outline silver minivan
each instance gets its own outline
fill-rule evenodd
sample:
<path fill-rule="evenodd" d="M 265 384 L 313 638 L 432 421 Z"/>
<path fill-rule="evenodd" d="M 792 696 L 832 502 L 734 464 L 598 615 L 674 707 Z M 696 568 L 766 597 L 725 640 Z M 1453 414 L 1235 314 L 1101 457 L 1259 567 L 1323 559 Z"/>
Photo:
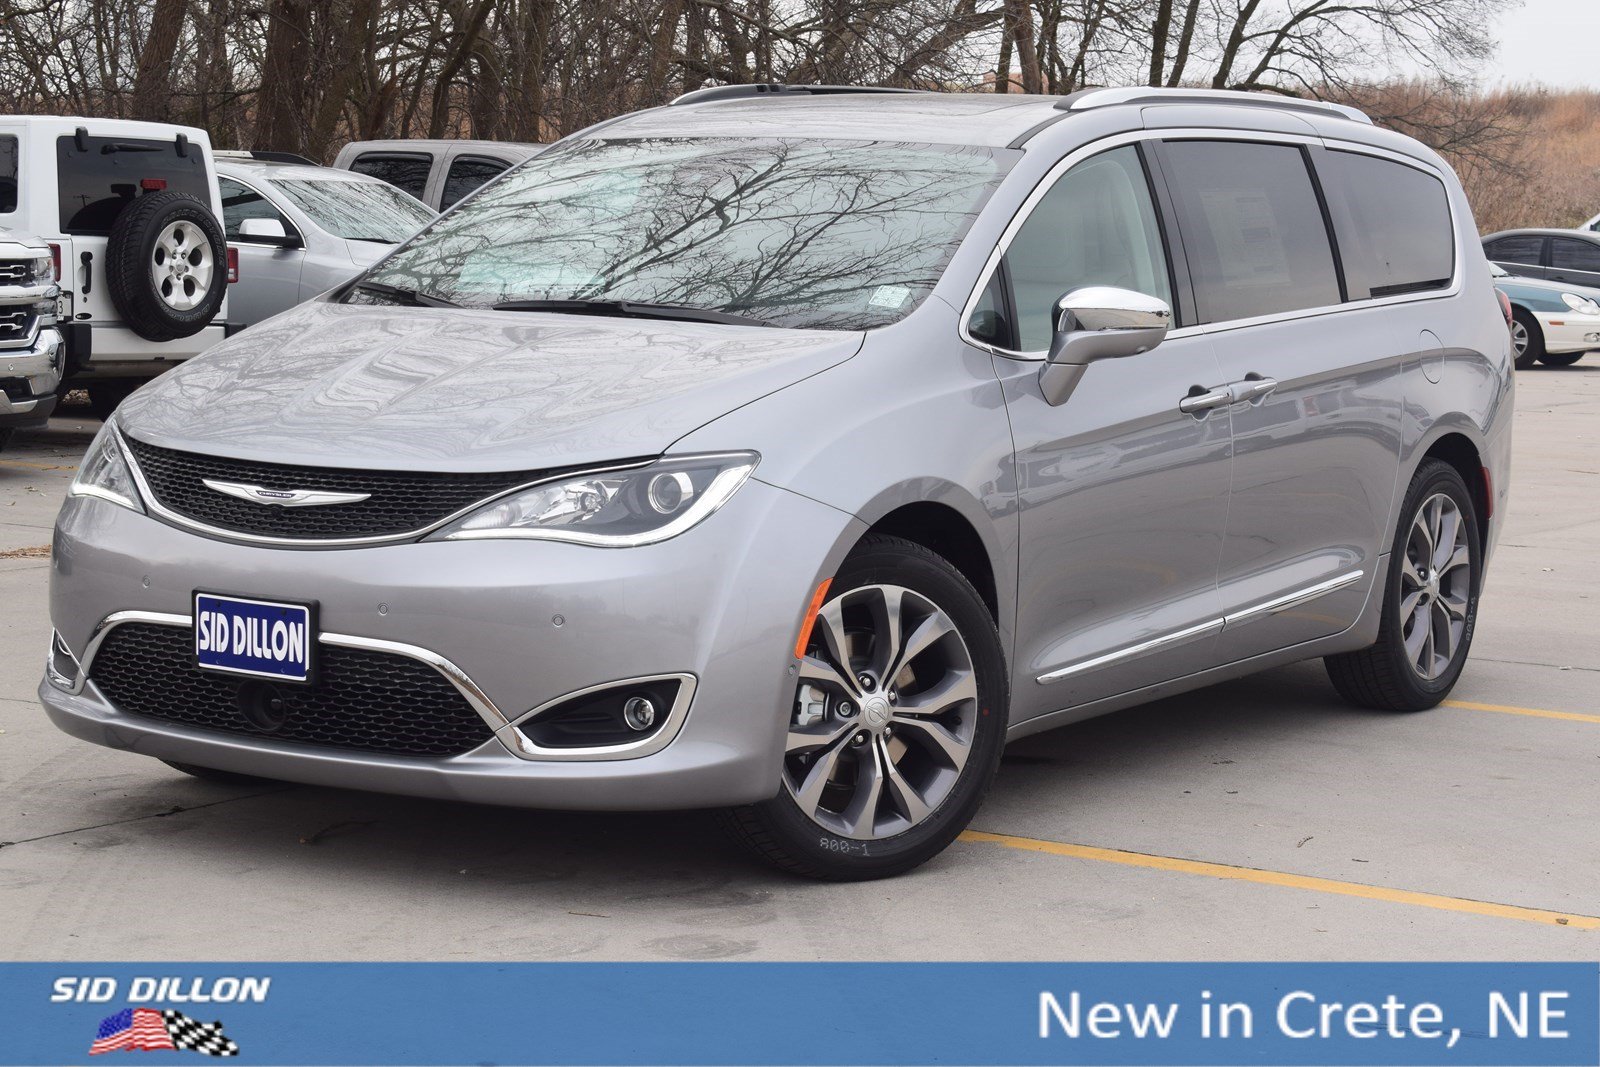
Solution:
<path fill-rule="evenodd" d="M 1322 656 L 1336 690 L 1364 706 L 1414 712 L 1440 703 L 1462 673 L 1507 494 L 1513 390 L 1508 330 L 1460 183 L 1434 152 L 1345 108 L 1273 97 L 1191 90 L 1091 90 L 1063 98 L 748 86 L 708 90 L 575 134 L 478 193 L 342 289 L 253 328 L 135 394 L 94 443 L 57 521 L 52 576 L 53 639 L 40 696 L 55 724 L 82 739 L 163 759 L 180 769 L 533 807 L 621 810 L 715 808 L 749 848 L 792 872 L 841 880 L 892 875 L 935 856 L 972 820 L 1010 739 L 1290 661 Z"/>

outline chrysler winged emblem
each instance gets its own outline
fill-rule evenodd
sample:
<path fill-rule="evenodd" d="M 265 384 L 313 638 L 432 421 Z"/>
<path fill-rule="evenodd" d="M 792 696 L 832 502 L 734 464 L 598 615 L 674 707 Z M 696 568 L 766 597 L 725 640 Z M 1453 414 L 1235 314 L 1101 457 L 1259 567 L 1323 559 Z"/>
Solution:
<path fill-rule="evenodd" d="M 370 494 L 311 490 L 285 490 L 271 489 L 259 486 L 208 479 L 202 479 L 203 484 L 214 491 L 258 504 L 285 507 L 308 507 L 358 503 L 370 499 Z"/>

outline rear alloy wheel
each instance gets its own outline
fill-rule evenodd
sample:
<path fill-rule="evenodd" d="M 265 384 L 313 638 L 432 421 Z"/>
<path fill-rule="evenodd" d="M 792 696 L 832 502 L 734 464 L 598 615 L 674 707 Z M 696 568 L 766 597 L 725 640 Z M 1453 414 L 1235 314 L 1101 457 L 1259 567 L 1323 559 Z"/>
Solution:
<path fill-rule="evenodd" d="M 1481 547 L 1476 513 L 1464 482 L 1453 466 L 1431 459 L 1421 466 L 1410 486 L 1390 560 L 1384 607 L 1377 641 L 1367 649 L 1329 657 L 1324 661 L 1331 680 L 1342 696 L 1354 703 L 1387 710 L 1412 711 L 1434 707 L 1448 695 L 1465 664 L 1475 624 L 1481 568 Z"/>
<path fill-rule="evenodd" d="M 942 851 L 971 820 L 996 770 L 1003 742 L 1006 700 L 1003 661 L 994 624 L 980 596 L 948 562 L 914 543 L 886 537 L 871 539 L 845 563 L 817 617 L 799 674 L 787 729 L 780 794 L 768 802 L 728 812 L 727 824 L 743 842 L 780 867 L 809 876 L 843 881 L 883 877 L 909 870 Z"/>
<path fill-rule="evenodd" d="M 1517 307 L 1510 327 L 1515 369 L 1529 369 L 1545 355 L 1542 329 L 1532 314 Z"/>

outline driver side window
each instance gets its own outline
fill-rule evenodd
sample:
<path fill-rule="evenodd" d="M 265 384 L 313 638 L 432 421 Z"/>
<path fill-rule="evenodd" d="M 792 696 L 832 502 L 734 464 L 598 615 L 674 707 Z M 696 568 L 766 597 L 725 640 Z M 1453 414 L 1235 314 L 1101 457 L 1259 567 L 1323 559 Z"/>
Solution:
<path fill-rule="evenodd" d="M 1094 285 L 1114 286 L 1147 294 L 1172 304 L 1171 284 L 1161 234 L 1148 182 L 1137 147 L 1130 144 L 1099 154 L 1071 168 L 1040 200 L 1015 235 L 1004 257 L 1004 271 L 1011 285 L 1019 351 L 1036 352 L 1049 348 L 1053 329 L 1052 310 L 1059 297 L 1073 289 Z"/>

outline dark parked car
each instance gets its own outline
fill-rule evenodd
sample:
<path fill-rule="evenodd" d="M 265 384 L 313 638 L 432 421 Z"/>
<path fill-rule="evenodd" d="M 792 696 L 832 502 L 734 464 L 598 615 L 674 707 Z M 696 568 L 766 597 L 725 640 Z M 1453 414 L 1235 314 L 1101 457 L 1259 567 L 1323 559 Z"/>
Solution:
<path fill-rule="evenodd" d="M 1499 232 L 1482 238 L 1487 258 L 1517 276 L 1544 279 L 1600 289 L 1600 233 L 1580 230 L 1546 229 L 1520 229 Z"/>

